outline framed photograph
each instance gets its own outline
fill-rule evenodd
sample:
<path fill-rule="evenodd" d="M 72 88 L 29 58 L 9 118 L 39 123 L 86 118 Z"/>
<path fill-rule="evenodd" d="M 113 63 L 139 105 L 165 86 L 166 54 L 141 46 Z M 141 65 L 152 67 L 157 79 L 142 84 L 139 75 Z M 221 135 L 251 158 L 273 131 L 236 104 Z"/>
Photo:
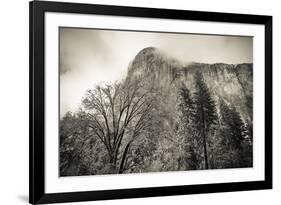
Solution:
<path fill-rule="evenodd" d="M 30 7 L 30 203 L 35 204 L 161 196 L 266 189 L 272 189 L 272 16 L 145 8 L 68 3 L 32 1 Z"/>

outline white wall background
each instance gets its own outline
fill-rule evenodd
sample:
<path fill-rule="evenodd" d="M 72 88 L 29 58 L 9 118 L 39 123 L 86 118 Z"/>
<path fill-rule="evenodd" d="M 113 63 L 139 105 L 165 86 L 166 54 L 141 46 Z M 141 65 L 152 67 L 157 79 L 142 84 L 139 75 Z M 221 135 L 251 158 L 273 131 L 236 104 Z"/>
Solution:
<path fill-rule="evenodd" d="M 1 1 L 0 21 L 1 25 L 0 38 L 0 133 L 0 204 L 27 204 L 28 198 L 28 85 L 28 48 L 29 44 L 28 29 L 28 0 L 19 0 L 9 1 Z M 279 122 L 281 98 L 281 94 L 278 89 L 281 85 L 281 62 L 280 58 L 281 52 L 280 42 L 281 30 L 281 7 L 278 1 L 274 0 L 253 1 L 247 0 L 233 0 L 229 1 L 221 0 L 192 0 L 188 1 L 178 0 L 156 0 L 152 1 L 136 0 L 71 0 L 74 2 L 81 2 L 102 4 L 136 6 L 209 11 L 273 15 L 273 50 L 273 54 L 274 116 L 274 143 L 273 147 L 274 151 L 274 190 L 210 194 L 150 198 L 92 202 L 80 203 L 78 204 L 115 205 L 148 204 L 206 204 L 210 205 L 214 204 L 218 205 L 222 204 L 233 205 L 249 203 L 250 204 L 276 204 L 281 201 L 280 160 L 280 152 L 281 126 Z"/>

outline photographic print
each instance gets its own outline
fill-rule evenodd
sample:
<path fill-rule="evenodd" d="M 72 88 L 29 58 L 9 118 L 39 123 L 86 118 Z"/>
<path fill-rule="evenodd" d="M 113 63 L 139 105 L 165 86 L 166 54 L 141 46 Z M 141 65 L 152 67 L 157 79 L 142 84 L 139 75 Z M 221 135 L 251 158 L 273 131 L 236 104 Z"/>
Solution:
<path fill-rule="evenodd" d="M 245 168 L 253 166 L 253 135 L 252 131 L 253 113 L 253 40 L 251 36 L 232 36 L 197 34 L 111 30 L 60 27 L 59 32 L 59 53 L 60 107 L 59 138 L 59 176 L 73 176 L 178 171 L 236 168 Z"/>
<path fill-rule="evenodd" d="M 132 7 L 60 2 L 30 1 L 29 18 L 29 89 L 29 203 L 36 204 L 164 196 L 268 189 L 272 189 L 272 16 L 152 8 Z"/>

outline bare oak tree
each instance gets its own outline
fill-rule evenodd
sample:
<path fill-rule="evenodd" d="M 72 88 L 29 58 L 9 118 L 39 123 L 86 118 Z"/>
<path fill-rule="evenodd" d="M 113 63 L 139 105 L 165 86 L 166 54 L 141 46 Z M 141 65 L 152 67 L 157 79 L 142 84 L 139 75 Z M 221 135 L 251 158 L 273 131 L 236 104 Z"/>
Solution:
<path fill-rule="evenodd" d="M 139 138 L 146 138 L 146 132 L 151 125 L 150 120 L 155 104 L 153 89 L 143 89 L 144 86 L 141 79 L 135 79 L 132 81 L 126 80 L 122 83 L 116 83 L 113 85 L 98 86 L 93 89 L 87 91 L 86 96 L 83 101 L 83 109 L 87 114 L 89 122 L 90 120 L 89 126 L 94 135 L 103 143 L 108 154 L 109 162 L 113 173 L 121 173 L 137 165 L 136 160 L 129 159 L 129 152 L 133 147 L 134 142 L 137 142 Z"/>

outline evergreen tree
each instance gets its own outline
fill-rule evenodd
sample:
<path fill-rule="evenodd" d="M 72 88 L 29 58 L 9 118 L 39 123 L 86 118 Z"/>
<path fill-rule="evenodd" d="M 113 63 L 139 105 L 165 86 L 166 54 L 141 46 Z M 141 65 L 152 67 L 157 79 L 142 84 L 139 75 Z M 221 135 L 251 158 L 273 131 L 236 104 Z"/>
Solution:
<path fill-rule="evenodd" d="M 228 139 L 232 148 L 235 149 L 241 150 L 242 148 L 242 142 L 246 133 L 245 125 L 239 114 L 235 108 L 236 107 L 231 107 L 227 106 L 225 102 L 222 100 L 220 100 L 220 108 L 221 120 L 222 120 L 221 124 L 222 124 L 225 131 L 227 131 L 228 137 Z"/>
<path fill-rule="evenodd" d="M 195 88 L 196 90 L 194 94 L 194 98 L 195 112 L 194 118 L 196 123 L 195 127 L 198 133 L 199 137 L 200 140 L 203 147 L 205 166 L 206 170 L 207 169 L 209 168 L 208 157 L 208 143 L 209 139 L 208 139 L 212 133 L 213 127 L 214 129 L 216 124 L 217 126 L 217 120 L 218 120 L 215 102 L 205 82 L 203 76 L 201 72 L 196 72 L 195 77 Z"/>
<path fill-rule="evenodd" d="M 242 166 L 245 167 L 252 167 L 253 165 L 253 133 L 252 128 L 253 130 L 252 122 L 248 120 L 246 120 L 245 125 L 245 130 L 246 130 L 242 145 L 243 149 L 243 155 Z"/>
<path fill-rule="evenodd" d="M 199 160 L 198 154 L 196 151 L 196 146 L 194 134 L 193 135 L 194 115 L 195 110 L 194 108 L 194 104 L 192 100 L 190 92 L 187 87 L 183 84 L 182 85 L 179 90 L 179 102 L 178 106 L 179 114 L 179 122 L 178 133 L 183 140 L 181 140 L 183 143 L 183 151 L 184 151 L 183 155 L 180 160 L 179 160 L 182 165 L 180 166 L 184 166 L 184 169 L 193 170 L 197 169 L 198 168 Z"/>
<path fill-rule="evenodd" d="M 231 106 L 230 107 L 222 100 L 220 100 L 220 105 L 221 125 L 222 137 L 223 139 L 225 151 L 225 160 L 228 161 L 229 165 L 226 165 L 226 167 L 239 167 L 243 166 L 244 157 L 243 156 L 243 141 L 245 140 L 245 136 L 247 132 L 245 125 L 239 113 L 236 109 L 235 107 Z"/>
<path fill-rule="evenodd" d="M 181 119 L 183 123 L 184 121 L 184 125 L 189 125 L 191 124 L 194 117 L 194 104 L 191 97 L 190 92 L 187 87 L 183 84 L 182 85 L 179 90 L 179 109 L 181 113 Z"/>

